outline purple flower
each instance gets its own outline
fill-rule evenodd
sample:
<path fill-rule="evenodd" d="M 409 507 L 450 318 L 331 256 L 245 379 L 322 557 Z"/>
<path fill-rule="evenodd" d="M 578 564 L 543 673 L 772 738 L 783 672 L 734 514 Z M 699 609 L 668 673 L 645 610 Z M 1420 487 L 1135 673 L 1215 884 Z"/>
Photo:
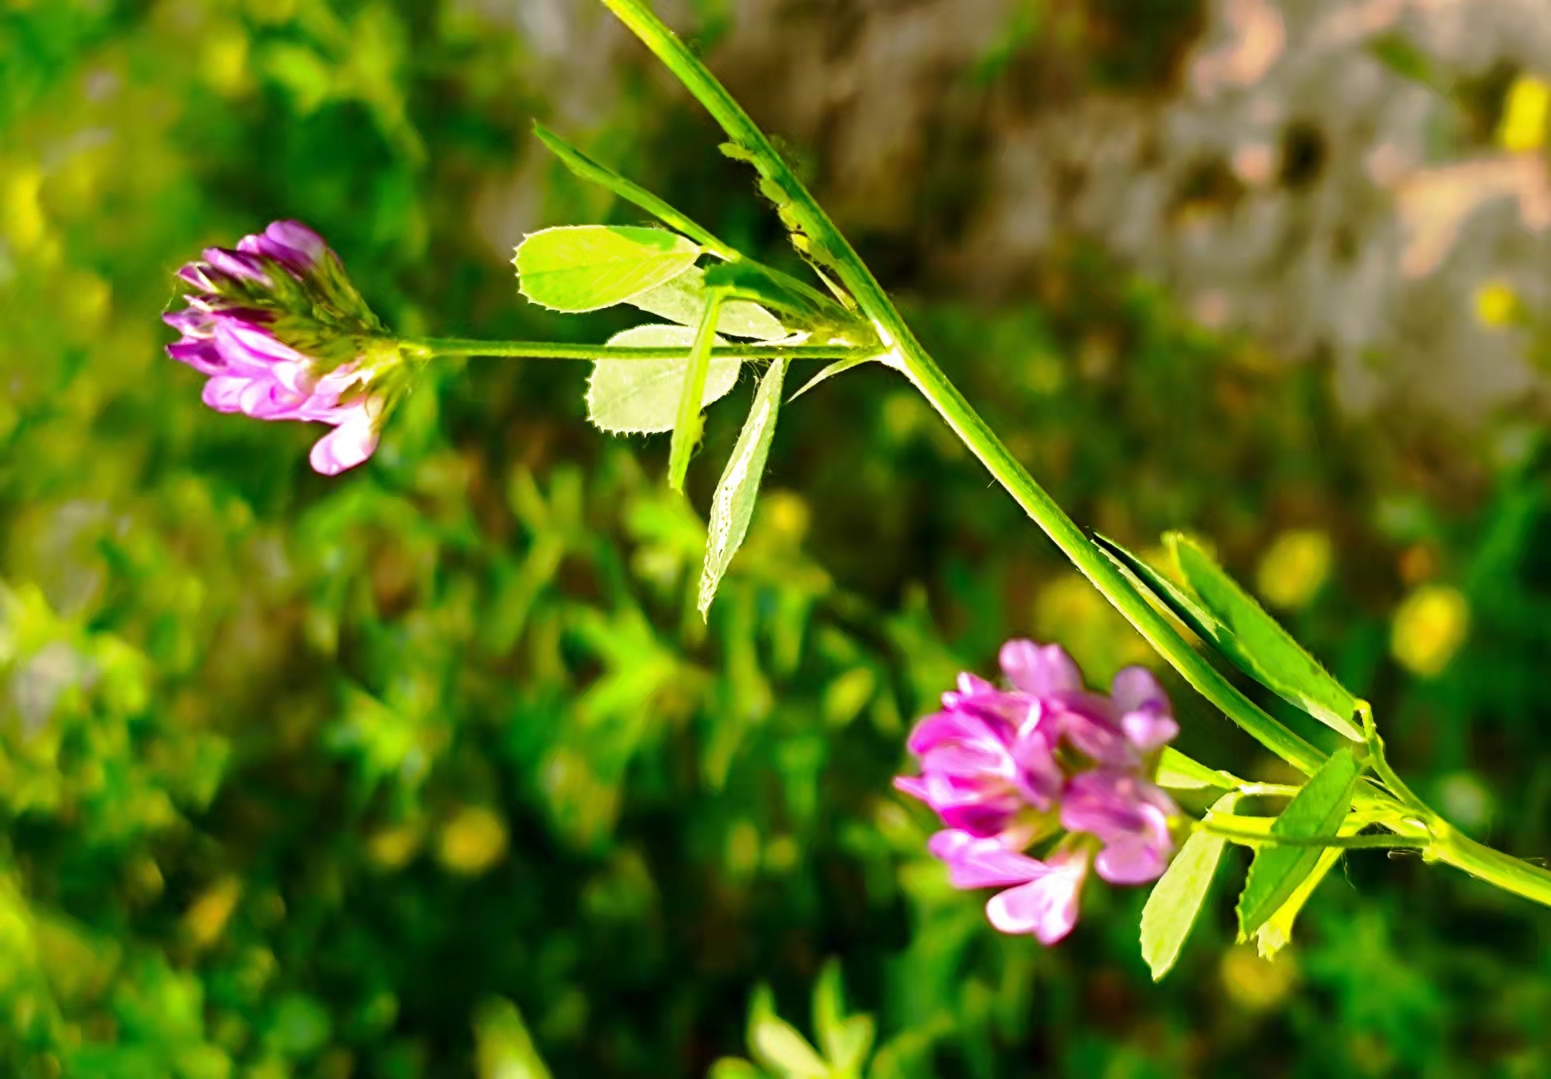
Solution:
<path fill-rule="evenodd" d="M 1059 789 L 1061 777 L 1052 754 L 1053 743 L 1041 730 L 1043 716 L 1036 700 L 1025 695 L 1000 691 L 978 677 L 967 673 L 960 676 L 957 691 L 943 694 L 943 710 L 921 721 L 909 737 L 908 748 L 921 759 L 921 776 L 896 778 L 897 788 L 924 801 L 939 813 L 946 825 L 982 837 L 1002 832 L 1026 806 L 1049 810 Z"/>
<path fill-rule="evenodd" d="M 999 657 L 1007 688 L 1000 688 L 971 674 L 960 675 L 957 690 L 944 694 L 942 710 L 920 721 L 907 745 L 920 762 L 920 775 L 897 777 L 895 786 L 931 806 L 946 827 L 929 843 L 930 852 L 947 864 L 951 882 L 958 888 L 1005 887 L 987 905 L 988 918 L 1003 932 L 1030 932 L 1047 945 L 1062 938 L 1076 922 L 1079 891 L 1091 867 L 1108 884 L 1142 884 L 1159 878 L 1176 849 L 1169 825 L 1180 811 L 1152 779 L 1158 751 L 1178 733 L 1169 701 L 1153 675 L 1138 667 L 1118 673 L 1107 696 L 1085 690 L 1078 667 L 1061 648 L 1017 639 L 1004 644 Z M 1027 853 L 1028 847 L 1063 828 L 1068 834 L 1043 861 Z"/>
<path fill-rule="evenodd" d="M 200 260 L 181 267 L 177 275 L 188 287 L 186 308 L 164 314 L 164 321 L 182 335 L 167 353 L 207 377 L 202 400 L 213 409 L 262 419 L 321 422 L 334 428 L 314 446 L 310 459 L 316 471 L 332 476 L 366 461 L 376 448 L 380 422 L 402 379 L 393 377 L 400 366 L 399 349 L 347 278 L 338 258 L 312 229 L 293 221 L 277 221 L 260 233 L 242 238 L 234 250 L 207 247 Z"/>

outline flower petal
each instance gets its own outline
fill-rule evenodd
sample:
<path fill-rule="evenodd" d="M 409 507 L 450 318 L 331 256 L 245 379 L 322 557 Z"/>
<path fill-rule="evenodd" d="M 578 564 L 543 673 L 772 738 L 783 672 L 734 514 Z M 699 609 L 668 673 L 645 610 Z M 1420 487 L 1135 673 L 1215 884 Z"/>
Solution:
<path fill-rule="evenodd" d="M 1052 856 L 1045 864 L 1046 872 L 1036 879 L 998 894 L 988 901 L 986 911 L 991 924 L 999 931 L 1010 934 L 1032 933 L 1042 944 L 1051 945 L 1068 935 L 1078 920 L 1080 891 L 1086 875 L 1087 857 L 1075 851 Z"/>
<path fill-rule="evenodd" d="M 185 338 L 166 347 L 169 356 L 184 363 L 205 375 L 210 376 L 224 373 L 226 369 L 225 361 L 218 347 L 211 340 L 195 340 Z"/>
<path fill-rule="evenodd" d="M 1133 665 L 1117 673 L 1112 685 L 1111 696 L 1117 709 L 1122 713 L 1121 726 L 1127 738 L 1139 752 L 1149 753 L 1165 745 L 1177 736 L 1179 728 L 1172 715 L 1171 705 L 1162 687 L 1150 671 Z"/>
<path fill-rule="evenodd" d="M 332 476 L 365 462 L 376 449 L 379 439 L 373 420 L 364 407 L 360 409 L 314 445 L 309 458 L 312 467 L 320 474 Z"/>
<path fill-rule="evenodd" d="M 1020 884 L 1037 879 L 1048 871 L 1043 862 L 1009 849 L 996 839 L 979 837 L 957 830 L 947 830 L 933 834 L 927 847 L 932 854 L 947 865 L 951 882 L 956 888 L 969 889 Z"/>
<path fill-rule="evenodd" d="M 208 379 L 202 391 L 202 399 L 207 406 L 217 411 L 225 413 L 241 412 L 241 397 L 250 385 L 252 380 L 244 377 L 227 375 L 215 375 Z"/>
<path fill-rule="evenodd" d="M 1000 650 L 999 659 L 1004 673 L 1015 688 L 1030 694 L 1041 696 L 1065 692 L 1075 692 L 1083 689 L 1080 670 L 1065 650 L 1056 645 L 1041 646 L 1030 640 L 1014 639 L 1005 643 Z"/>
<path fill-rule="evenodd" d="M 205 260 L 214 270 L 230 278 L 250 281 L 266 285 L 270 284 L 270 280 L 257 258 L 246 252 L 231 251 L 220 248 L 212 247 L 205 249 L 202 253 Z"/>

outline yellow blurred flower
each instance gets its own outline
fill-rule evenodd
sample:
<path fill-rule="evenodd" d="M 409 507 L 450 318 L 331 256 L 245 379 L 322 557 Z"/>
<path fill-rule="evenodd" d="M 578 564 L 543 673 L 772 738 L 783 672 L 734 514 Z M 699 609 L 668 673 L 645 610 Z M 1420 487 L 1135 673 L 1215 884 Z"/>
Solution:
<path fill-rule="evenodd" d="M 1259 565 L 1256 581 L 1258 593 L 1272 606 L 1288 610 L 1297 610 L 1308 604 L 1328 578 L 1332 560 L 1332 545 L 1328 534 L 1315 530 L 1291 530 L 1280 535 L 1266 552 Z"/>
<path fill-rule="evenodd" d="M 1291 958 L 1285 955 L 1275 963 L 1262 958 L 1248 945 L 1240 945 L 1229 949 L 1224 955 L 1220 967 L 1220 975 L 1226 995 L 1237 1004 L 1249 1010 L 1262 1011 L 1273 1009 L 1287 997 L 1297 981 L 1298 971 Z"/>
<path fill-rule="evenodd" d="M 184 924 L 190 938 L 198 948 L 207 948 L 218 940 L 230 919 L 242 894 L 242 883 L 235 875 L 222 878 L 205 890 L 184 915 Z"/>
<path fill-rule="evenodd" d="M 1508 326 L 1513 322 L 1518 311 L 1518 296 L 1506 283 L 1499 281 L 1491 281 L 1478 288 L 1475 295 L 1475 309 L 1477 320 L 1486 327 L 1497 328 Z"/>
<path fill-rule="evenodd" d="M 203 79 L 219 94 L 229 98 L 242 95 L 250 87 L 249 38 L 239 26 L 228 26 L 212 31 L 205 36 L 200 62 Z"/>
<path fill-rule="evenodd" d="M 1545 147 L 1548 127 L 1551 122 L 1551 83 L 1528 75 L 1519 77 L 1509 90 L 1498 135 L 1499 144 L 1511 152 L 1526 152 L 1538 150 Z"/>
<path fill-rule="evenodd" d="M 1395 613 L 1392 624 L 1391 651 L 1396 660 L 1407 669 L 1423 677 L 1435 676 L 1443 671 L 1465 641 L 1469 624 L 1469 608 L 1465 597 L 1456 589 L 1442 585 L 1424 585 L 1414 590 L 1402 603 Z"/>
<path fill-rule="evenodd" d="M 399 824 L 386 827 L 372 834 L 367 842 L 367 850 L 373 862 L 383 869 L 393 871 L 401 868 L 409 862 L 419 849 L 422 838 L 422 830 L 418 824 Z"/>
<path fill-rule="evenodd" d="M 42 172 L 36 166 L 18 164 L 7 168 L 0 164 L 0 221 L 13 249 L 21 253 L 28 253 L 39 247 L 47 237 L 47 224 L 40 197 L 43 180 Z"/>
<path fill-rule="evenodd" d="M 472 806 L 459 810 L 444 826 L 439 837 L 438 856 L 443 865 L 452 871 L 471 876 L 483 873 L 496 863 L 506 851 L 507 835 L 504 823 L 498 815 L 488 808 Z"/>

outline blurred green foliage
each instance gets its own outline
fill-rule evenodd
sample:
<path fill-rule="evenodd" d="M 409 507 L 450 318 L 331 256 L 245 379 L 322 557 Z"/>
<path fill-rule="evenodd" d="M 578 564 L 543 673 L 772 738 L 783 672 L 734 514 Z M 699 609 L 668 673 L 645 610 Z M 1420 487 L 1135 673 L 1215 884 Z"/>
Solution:
<path fill-rule="evenodd" d="M 827 384 L 785 413 L 752 534 L 704 628 L 693 602 L 713 467 L 692 467 L 689 502 L 662 486 L 667 439 L 609 443 L 583 425 L 579 368 L 476 360 L 438 366 L 399 413 L 372 465 L 331 483 L 307 471 L 308 430 L 208 413 L 193 375 L 161 354 L 172 270 L 199 248 L 293 215 L 328 235 L 377 311 L 405 333 L 603 338 L 617 322 L 557 319 L 525 306 L 470 208 L 520 168 L 541 179 L 523 227 L 599 219 L 639 222 L 538 157 L 526 125 L 552 110 L 539 63 L 515 30 L 453 0 L 11 0 L 0 9 L 0 955 L 0 1071 L 17 1077 L 692 1076 L 745 1051 L 746 1022 L 802 1015 L 829 956 L 843 965 L 851 1009 L 876 1016 L 877 1076 L 1546 1075 L 1551 1069 L 1551 914 L 1407 858 L 1355 857 L 1311 902 L 1283 959 L 1270 966 L 1231 942 L 1227 895 L 1216 896 L 1170 982 L 1151 985 L 1136 942 L 1142 893 L 1091 889 L 1083 927 L 1057 951 L 998 935 L 924 854 L 927 820 L 890 791 L 907 727 L 963 667 L 985 669 L 1000 639 L 1018 632 L 1064 642 L 1098 681 L 1147 650 L 1063 564 L 899 380 L 873 367 Z M 1006 309 L 914 297 L 910 316 L 967 393 L 1077 518 L 1140 550 L 1171 526 L 1207 536 L 1345 682 L 1373 700 L 1398 761 L 1459 825 L 1520 854 L 1550 850 L 1551 758 L 1542 670 L 1551 639 L 1551 460 L 1539 415 L 1504 416 L 1469 441 L 1424 424 L 1355 425 L 1335 414 L 1322 376 L 1192 326 L 1159 290 L 1071 249 Z M 779 258 L 779 236 L 701 119 L 639 77 L 642 66 L 578 140 L 729 236 Z M 1237 732 L 1176 684 L 1187 752 L 1242 773 L 1279 774 Z M 736 434 L 736 407 L 710 419 L 705 458 L 725 457 Z M 985 81 L 1016 59 L 1016 41 L 974 73 Z M 1111 57 L 1117 71 L 1145 64 L 1132 40 Z"/>

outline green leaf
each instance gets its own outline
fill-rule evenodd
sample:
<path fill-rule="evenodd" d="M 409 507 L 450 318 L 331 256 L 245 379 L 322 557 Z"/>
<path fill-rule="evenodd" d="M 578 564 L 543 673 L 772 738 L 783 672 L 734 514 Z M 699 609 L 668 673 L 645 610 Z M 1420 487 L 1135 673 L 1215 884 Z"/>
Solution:
<path fill-rule="evenodd" d="M 726 257 L 730 249 L 711 233 L 655 195 L 593 159 L 536 121 L 533 130 L 542 143 L 574 174 L 583 179 L 600 185 L 656 217 L 671 228 L 690 237 L 702 247 Z"/>
<path fill-rule="evenodd" d="M 1181 534 L 1171 533 L 1165 537 L 1181 575 L 1217 626 L 1206 627 L 1215 645 L 1250 676 L 1350 740 L 1361 742 L 1364 736 L 1352 720 L 1357 700 L 1342 686 L 1196 544 Z"/>
<path fill-rule="evenodd" d="M 684 347 L 686 357 L 660 360 L 597 360 L 588 384 L 587 398 L 589 420 L 610 433 L 654 433 L 672 430 L 677 417 L 679 400 L 695 331 L 685 327 L 661 325 L 643 325 L 621 332 L 608 341 L 609 347 Z M 719 357 L 710 360 L 701 402 L 703 408 L 726 395 L 736 383 L 742 360 Z"/>
<path fill-rule="evenodd" d="M 1361 770 L 1351 750 L 1342 747 L 1314 774 L 1270 826 L 1269 838 L 1318 839 L 1337 835 L 1348 814 L 1352 795 Z M 1316 846 L 1285 846 L 1272 843 L 1258 849 L 1250 869 L 1247 882 L 1238 904 L 1241 940 L 1247 940 L 1292 896 L 1317 867 L 1326 849 Z"/>
<path fill-rule="evenodd" d="M 1255 932 L 1257 951 L 1261 958 L 1271 960 L 1290 942 L 1293 923 L 1308 899 L 1345 852 L 1339 848 L 1328 848 L 1320 851 L 1320 857 L 1314 868 L 1283 904 Z"/>
<path fill-rule="evenodd" d="M 786 363 L 783 358 L 773 361 L 761 382 L 751 410 L 713 497 L 698 602 L 698 610 L 706 617 L 721 579 L 746 534 L 756 501 L 780 406 Z"/>
<path fill-rule="evenodd" d="M 860 1015 L 847 1018 L 845 1014 L 840 966 L 837 960 L 831 959 L 826 964 L 815 987 L 813 1000 L 814 1026 L 819 1046 L 830 1066 L 834 1079 L 858 1075 L 862 1064 L 871 1050 L 875 1033 L 873 1021 L 870 1016 Z"/>
<path fill-rule="evenodd" d="M 1173 613 L 1203 641 L 1215 642 L 1226 633 L 1225 627 L 1180 586 L 1135 554 L 1114 541 L 1096 533 L 1092 537 L 1110 558 L 1144 585 L 1165 608 Z"/>
<path fill-rule="evenodd" d="M 748 1039 L 752 1054 L 761 1066 L 789 1079 L 827 1079 L 829 1070 L 824 1061 L 796 1029 L 775 1014 L 771 992 L 767 986 L 760 986 L 755 993 L 750 1012 Z"/>
<path fill-rule="evenodd" d="M 1196 920 L 1212 881 L 1227 840 L 1204 831 L 1197 831 L 1186 841 L 1163 876 L 1152 889 L 1143 911 L 1140 928 L 1142 953 L 1155 981 L 1161 980 L 1174 964 Z M 1231 792 L 1219 799 L 1212 807 L 1213 812 L 1231 813 L 1240 795 Z"/>
<path fill-rule="evenodd" d="M 713 292 L 695 336 L 692 349 L 683 376 L 671 442 L 668 483 L 673 490 L 682 492 L 693 447 L 698 443 L 703 426 L 700 413 L 704 396 L 712 348 L 718 339 L 714 331 L 722 303 L 722 294 Z"/>
<path fill-rule="evenodd" d="M 835 376 L 862 364 L 874 361 L 878 358 L 875 354 L 867 353 L 859 353 L 858 355 L 834 361 L 815 375 L 796 392 L 789 400 L 795 400 L 800 397 L 819 384 Z"/>
<path fill-rule="evenodd" d="M 528 235 L 517 249 L 514 261 L 518 271 L 520 292 L 532 302 L 562 312 L 585 312 L 612 306 L 669 281 L 693 268 L 702 248 L 677 233 L 651 228 L 604 226 L 573 226 L 548 229 Z"/>
<path fill-rule="evenodd" d="M 1160 786 L 1177 790 L 1214 788 L 1231 789 L 1243 786 L 1245 781 L 1224 771 L 1211 769 L 1171 747 L 1165 747 L 1161 755 L 1155 780 Z"/>
<path fill-rule="evenodd" d="M 632 297 L 626 302 L 643 310 L 684 326 L 696 327 L 700 326 L 710 295 L 704 270 L 693 268 L 670 281 Z M 724 335 L 766 341 L 776 341 L 788 336 L 788 331 L 777 318 L 759 304 L 744 300 L 731 299 L 724 303 L 717 324 L 717 332 Z"/>
<path fill-rule="evenodd" d="M 765 1074 L 749 1062 L 739 1058 L 721 1058 L 714 1063 L 706 1079 L 764 1079 Z"/>

